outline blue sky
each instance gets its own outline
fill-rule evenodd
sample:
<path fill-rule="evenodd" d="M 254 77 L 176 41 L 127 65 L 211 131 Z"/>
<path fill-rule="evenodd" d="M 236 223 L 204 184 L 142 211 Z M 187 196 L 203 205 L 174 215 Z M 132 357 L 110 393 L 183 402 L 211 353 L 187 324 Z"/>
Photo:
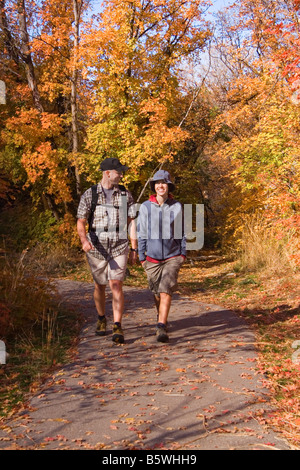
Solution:
<path fill-rule="evenodd" d="M 209 11 L 212 12 L 216 12 L 228 6 L 233 3 L 233 0 L 211 0 L 213 4 L 210 8 Z"/>
<path fill-rule="evenodd" d="M 210 9 L 211 12 L 215 12 L 227 6 L 234 1 L 232 0 L 211 0 L 213 4 L 210 8 Z M 99 10 L 102 2 L 101 0 L 93 0 L 91 4 L 94 11 L 95 10 Z"/>
<path fill-rule="evenodd" d="M 212 0 L 213 5 L 212 8 L 218 10 L 227 6 L 232 2 L 228 0 Z"/>

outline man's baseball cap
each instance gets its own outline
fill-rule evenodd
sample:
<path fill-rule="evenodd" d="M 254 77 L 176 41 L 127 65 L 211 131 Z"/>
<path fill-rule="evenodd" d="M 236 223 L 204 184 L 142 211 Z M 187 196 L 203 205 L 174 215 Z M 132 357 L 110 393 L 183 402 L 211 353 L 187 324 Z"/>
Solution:
<path fill-rule="evenodd" d="M 102 161 L 100 166 L 100 170 L 104 171 L 111 170 L 115 170 L 120 172 L 124 172 L 128 170 L 129 168 L 126 166 L 121 164 L 121 162 L 116 158 L 106 158 L 106 159 Z"/>

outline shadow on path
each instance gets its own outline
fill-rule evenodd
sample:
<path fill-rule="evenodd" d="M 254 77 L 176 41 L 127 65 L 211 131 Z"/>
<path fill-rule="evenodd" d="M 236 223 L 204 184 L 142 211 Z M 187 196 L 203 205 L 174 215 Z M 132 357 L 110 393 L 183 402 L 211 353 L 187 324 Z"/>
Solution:
<path fill-rule="evenodd" d="M 112 318 L 110 296 L 108 291 L 108 333 L 103 339 L 94 335 L 96 317 L 93 302 L 93 284 L 64 280 L 57 283 L 58 290 L 64 304 L 76 309 L 84 315 L 85 322 L 74 361 L 58 370 L 40 392 L 31 398 L 28 410 L 18 415 L 0 431 L 0 449 L 18 448 L 25 449 L 80 449 L 137 450 L 156 449 L 179 450 L 234 449 L 242 450 L 257 449 L 289 449 L 289 445 L 263 424 L 266 416 L 270 410 L 267 391 L 263 385 L 263 378 L 256 370 L 255 338 L 243 320 L 230 311 L 217 306 L 206 305 L 174 295 L 169 326 L 170 344 L 158 344 L 155 337 L 156 312 L 153 306 L 152 296 L 148 290 L 124 287 L 126 308 L 123 321 L 126 344 L 114 345 L 111 340 Z"/>

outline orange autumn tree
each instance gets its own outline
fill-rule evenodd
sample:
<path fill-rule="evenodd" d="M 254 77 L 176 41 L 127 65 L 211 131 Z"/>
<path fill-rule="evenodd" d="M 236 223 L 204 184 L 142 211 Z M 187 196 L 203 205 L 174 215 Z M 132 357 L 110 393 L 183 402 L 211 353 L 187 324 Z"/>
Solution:
<path fill-rule="evenodd" d="M 208 3 L 204 0 L 196 0 L 192 2 L 176 0 L 147 1 L 143 0 L 113 0 L 103 2 L 103 7 L 96 24 L 85 36 L 82 42 L 83 55 L 88 74 L 92 74 L 92 80 L 94 92 L 94 110 L 88 130 L 87 147 L 88 152 L 83 162 L 83 168 L 94 179 L 101 160 L 106 155 L 115 156 L 132 168 L 131 178 L 136 179 L 139 174 L 145 181 L 153 169 L 165 161 L 172 159 L 186 138 L 187 133 L 180 128 L 174 107 L 175 98 L 180 93 L 178 77 L 178 68 L 181 62 L 191 54 L 202 49 L 211 32 L 203 16 Z"/>
<path fill-rule="evenodd" d="M 76 161 L 81 140 L 79 128 L 80 113 L 84 114 L 85 92 L 84 86 L 80 86 L 80 76 L 78 63 L 79 23 L 87 3 L 79 0 L 46 0 L 39 2 L 28 0 L 0 0 L 0 40 L 3 46 L 1 60 L 3 67 L 1 77 L 7 85 L 7 105 L 0 109 L 3 119 L 0 131 L 1 165 L 9 174 L 15 183 L 20 181 L 30 188 L 32 198 L 37 201 L 42 198 L 58 219 L 76 205 L 76 198 L 80 193 L 80 183 Z"/>
<path fill-rule="evenodd" d="M 179 1 L 111 1 L 103 3 L 101 13 L 91 26 L 83 22 L 83 14 L 89 3 L 83 0 L 0 0 L 0 20 L 1 62 L 5 67 L 0 78 L 7 82 L 8 105 L 1 109 L 1 164 L 9 173 L 13 181 L 20 181 L 30 188 L 33 199 L 46 198 L 51 209 L 60 218 L 71 206 L 75 207 L 81 190 L 80 172 L 88 174 L 90 181 L 99 176 L 95 171 L 104 154 L 116 155 L 130 165 L 136 173 L 142 172 L 146 178 L 150 168 L 173 157 L 187 135 L 178 125 L 178 110 L 174 110 L 174 97 L 179 93 L 178 68 L 182 60 L 203 48 L 210 33 L 203 15 L 208 2 L 201 0 L 191 2 Z M 137 179 L 133 171 L 131 179 Z"/>
<path fill-rule="evenodd" d="M 231 12 L 231 22 L 226 24 L 227 34 L 219 44 L 223 60 L 231 71 L 232 76 L 230 86 L 227 91 L 227 109 L 222 113 L 217 122 L 217 129 L 226 129 L 228 140 L 218 154 L 231 163 L 231 178 L 235 186 L 235 198 L 232 192 L 227 195 L 227 228 L 238 240 L 244 228 L 244 223 L 250 215 L 259 213 L 269 225 L 277 238 L 282 240 L 282 246 L 289 250 L 290 259 L 296 264 L 300 264 L 299 251 L 300 227 L 299 198 L 299 166 L 299 106 L 293 97 L 293 91 L 290 82 L 294 80 L 290 72 L 299 59 L 294 47 L 299 39 L 294 7 L 296 2 L 271 2 L 242 0 Z"/>

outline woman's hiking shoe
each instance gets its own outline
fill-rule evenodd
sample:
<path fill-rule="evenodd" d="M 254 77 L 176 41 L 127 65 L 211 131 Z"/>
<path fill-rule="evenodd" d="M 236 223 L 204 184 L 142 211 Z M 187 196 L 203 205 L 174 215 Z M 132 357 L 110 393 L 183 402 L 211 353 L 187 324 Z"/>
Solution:
<path fill-rule="evenodd" d="M 124 336 L 123 331 L 120 324 L 119 323 L 115 323 L 113 326 L 113 332 L 112 341 L 115 343 L 120 344 L 124 343 Z"/>
<path fill-rule="evenodd" d="M 167 333 L 166 326 L 160 323 L 159 323 L 156 328 L 156 334 L 158 343 L 159 342 L 165 343 L 169 342 L 169 337 Z"/>
<path fill-rule="evenodd" d="M 105 336 L 106 332 L 106 317 L 98 317 L 98 319 L 96 327 L 96 332 L 95 330 L 96 335 L 103 336 Z"/>

